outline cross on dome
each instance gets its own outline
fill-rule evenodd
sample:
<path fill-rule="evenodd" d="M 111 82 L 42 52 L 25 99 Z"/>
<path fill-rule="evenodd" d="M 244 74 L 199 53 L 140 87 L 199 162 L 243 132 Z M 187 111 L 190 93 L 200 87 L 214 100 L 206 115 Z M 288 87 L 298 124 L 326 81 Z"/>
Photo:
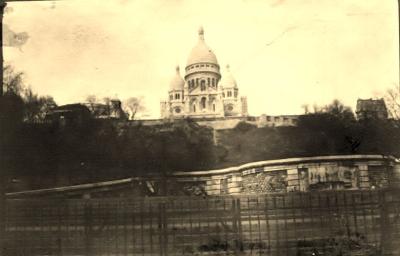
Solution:
<path fill-rule="evenodd" d="M 200 40 L 204 40 L 204 30 L 202 26 L 200 26 L 198 32 L 199 38 Z"/>

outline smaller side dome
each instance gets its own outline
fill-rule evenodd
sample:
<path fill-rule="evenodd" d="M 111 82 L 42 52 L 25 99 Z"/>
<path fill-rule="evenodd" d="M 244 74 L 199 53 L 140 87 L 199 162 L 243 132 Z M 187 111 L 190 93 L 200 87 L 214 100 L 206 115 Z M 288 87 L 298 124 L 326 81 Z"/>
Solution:
<path fill-rule="evenodd" d="M 176 68 L 176 73 L 174 77 L 172 79 L 170 83 L 170 91 L 177 90 L 183 90 L 184 88 L 185 81 L 183 79 L 180 74 L 180 70 L 178 65 Z"/>
<path fill-rule="evenodd" d="M 228 64 L 224 73 L 222 76 L 221 80 L 219 84 L 220 87 L 227 88 L 237 88 L 237 84 L 235 79 L 231 73 L 230 71 L 230 67 Z"/>

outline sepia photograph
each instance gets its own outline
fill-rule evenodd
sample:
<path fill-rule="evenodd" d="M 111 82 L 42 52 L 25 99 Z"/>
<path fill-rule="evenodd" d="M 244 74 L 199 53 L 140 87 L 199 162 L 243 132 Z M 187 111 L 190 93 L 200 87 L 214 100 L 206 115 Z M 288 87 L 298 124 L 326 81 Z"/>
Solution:
<path fill-rule="evenodd" d="M 400 91 L 399 0 L 103 0 L 0 0 L 1 39 L 0 134 L 0 256 L 125 256 L 210 255 L 323 256 L 400 256 Z"/>

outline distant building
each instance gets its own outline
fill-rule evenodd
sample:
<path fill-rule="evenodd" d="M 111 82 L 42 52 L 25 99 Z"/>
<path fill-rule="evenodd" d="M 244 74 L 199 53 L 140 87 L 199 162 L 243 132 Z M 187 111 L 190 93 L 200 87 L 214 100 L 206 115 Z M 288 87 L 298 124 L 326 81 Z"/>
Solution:
<path fill-rule="evenodd" d="M 108 104 L 96 103 L 85 103 L 94 118 L 101 119 L 112 119 L 124 121 L 128 119 L 127 115 L 123 110 L 121 101 L 117 99 L 112 99 Z"/>
<path fill-rule="evenodd" d="M 204 30 L 200 28 L 198 34 L 198 42 L 189 55 L 185 69 L 185 75 L 183 79 L 180 74 L 179 67 L 176 68 L 176 73 L 170 83 L 170 87 L 168 93 L 168 100 L 160 103 L 162 118 L 182 118 L 186 117 L 195 118 L 205 118 L 238 117 L 247 116 L 247 97 L 239 97 L 239 90 L 236 82 L 227 66 L 225 73 L 221 76 L 220 67 L 216 56 L 210 48 L 206 45 L 204 37 Z"/>
<path fill-rule="evenodd" d="M 388 117 L 388 112 L 385 104 L 384 99 L 358 99 L 357 102 L 356 111 L 357 119 L 361 120 L 364 119 L 387 119 Z"/>
<path fill-rule="evenodd" d="M 46 116 L 46 121 L 54 122 L 58 122 L 62 126 L 74 124 L 75 125 L 79 125 L 90 119 L 92 117 L 91 114 L 90 110 L 85 105 L 79 104 L 66 104 L 68 105 L 64 105 L 56 107 L 50 110 L 48 114 Z"/>

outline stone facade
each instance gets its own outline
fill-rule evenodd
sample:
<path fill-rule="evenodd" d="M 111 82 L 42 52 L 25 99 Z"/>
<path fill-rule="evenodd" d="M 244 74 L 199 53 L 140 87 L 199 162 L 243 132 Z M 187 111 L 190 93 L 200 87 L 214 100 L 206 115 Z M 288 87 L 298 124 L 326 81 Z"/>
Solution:
<path fill-rule="evenodd" d="M 255 162 L 225 169 L 190 172 L 176 172 L 167 177 L 162 178 L 153 176 L 132 178 L 120 180 L 58 188 L 33 191 L 25 191 L 6 194 L 10 197 L 30 197 L 47 195 L 52 196 L 75 196 L 90 194 L 103 197 L 108 195 L 131 196 L 150 196 L 173 195 L 200 196 L 254 194 L 283 193 L 331 190 L 372 190 L 398 186 L 400 179 L 400 162 L 394 157 L 378 155 L 340 155 L 338 156 L 325 156 L 283 159 Z"/>
<path fill-rule="evenodd" d="M 384 99 L 358 99 L 357 102 L 356 111 L 357 119 L 361 120 L 364 119 L 387 119 L 388 117 L 388 113 Z"/>
<path fill-rule="evenodd" d="M 243 122 L 257 126 L 259 128 L 266 127 L 297 126 L 298 117 L 300 116 L 294 115 L 281 115 L 277 116 L 263 115 L 260 116 L 236 116 L 213 118 L 198 118 L 194 119 L 199 126 L 204 126 L 209 127 L 215 130 L 221 130 L 232 129 L 236 127 L 240 122 Z M 154 126 L 161 125 L 172 122 L 177 119 L 147 119 L 143 120 L 130 120 L 128 125 L 136 125 L 140 124 L 146 126 Z"/>
<path fill-rule="evenodd" d="M 206 44 L 204 38 L 204 30 L 200 28 L 198 36 L 199 36 L 197 45 L 193 48 L 190 54 L 186 65 L 184 78 L 181 77 L 179 67 L 176 68 L 176 73 L 170 83 L 167 100 L 160 103 L 161 115 L 162 118 L 182 118 L 186 117 L 195 118 L 217 118 L 229 116 L 247 116 L 247 98 L 239 95 L 239 90 L 237 84 L 230 71 L 228 65 L 222 77 L 219 64 L 215 55 L 211 49 Z"/>
<path fill-rule="evenodd" d="M 293 192 L 300 191 L 341 190 L 348 189 L 352 190 L 363 189 L 379 189 L 388 187 L 397 180 L 390 178 L 395 176 L 395 171 L 399 169 L 398 164 L 394 158 L 377 155 L 345 155 L 343 156 L 328 156 L 297 158 L 274 160 L 251 163 L 236 167 L 219 170 L 213 170 L 201 172 L 175 173 L 175 177 L 178 181 L 180 175 L 185 175 L 186 179 L 198 177 L 202 177 L 202 182 L 206 182 L 205 191 L 208 195 L 235 194 L 272 193 Z"/>

